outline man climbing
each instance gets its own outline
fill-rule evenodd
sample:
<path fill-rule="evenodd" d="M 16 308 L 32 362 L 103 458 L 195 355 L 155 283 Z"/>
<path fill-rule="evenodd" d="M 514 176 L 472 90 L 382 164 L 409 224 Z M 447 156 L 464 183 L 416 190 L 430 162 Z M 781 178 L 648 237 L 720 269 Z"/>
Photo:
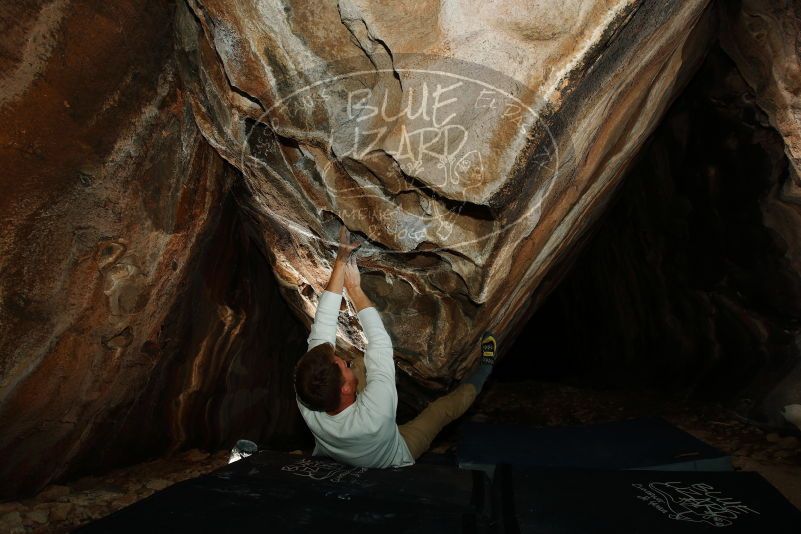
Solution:
<path fill-rule="evenodd" d="M 301 357 L 295 368 L 295 386 L 300 413 L 315 437 L 314 455 L 324 455 L 346 464 L 363 467 L 398 467 L 410 465 L 425 452 L 441 429 L 466 411 L 480 392 L 494 365 L 497 343 L 491 334 L 485 334 L 482 339 L 482 355 L 477 369 L 452 392 L 434 401 L 418 417 L 399 427 L 395 421 L 397 402 L 392 342 L 376 309 L 361 287 L 359 270 L 351 253 L 360 245 L 351 243 L 344 225 L 340 232 L 340 244 L 329 281 L 320 298 L 308 342 L 308 352 Z M 343 286 L 352 302 L 367 339 L 362 367 L 360 360 L 346 361 L 335 354 L 336 333 Z"/>

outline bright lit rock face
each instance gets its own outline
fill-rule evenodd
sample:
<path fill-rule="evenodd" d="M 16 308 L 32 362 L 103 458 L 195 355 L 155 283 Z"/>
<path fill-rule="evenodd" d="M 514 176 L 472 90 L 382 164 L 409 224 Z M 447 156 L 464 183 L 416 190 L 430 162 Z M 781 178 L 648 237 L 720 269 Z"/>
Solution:
<path fill-rule="evenodd" d="M 211 145 L 244 175 L 250 194 L 240 200 L 262 223 L 276 274 L 290 305 L 309 323 L 328 273 L 338 219 L 368 240 L 359 253 L 364 279 L 392 335 L 400 367 L 428 387 L 449 386 L 475 363 L 479 336 L 488 328 L 506 340 L 528 317 L 543 293 L 543 280 L 556 259 L 563 256 L 602 210 L 631 159 L 697 66 L 714 32 L 714 18 L 707 1 L 666 2 L 492 2 L 375 2 L 344 0 L 337 3 L 205 1 L 178 8 L 177 27 L 181 74 L 189 90 L 197 123 Z M 360 346 L 352 313 L 340 330 L 344 349 Z"/>

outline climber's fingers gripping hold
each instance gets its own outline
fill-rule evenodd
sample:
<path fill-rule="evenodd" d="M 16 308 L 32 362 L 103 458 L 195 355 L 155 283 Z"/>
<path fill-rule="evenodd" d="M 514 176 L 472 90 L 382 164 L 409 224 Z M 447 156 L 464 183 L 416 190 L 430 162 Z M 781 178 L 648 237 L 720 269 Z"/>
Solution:
<path fill-rule="evenodd" d="M 353 241 L 352 243 L 350 233 L 344 224 L 340 226 L 339 237 L 339 246 L 337 254 L 337 258 L 343 260 L 348 260 L 354 250 L 355 250 L 361 245 L 363 241 Z"/>

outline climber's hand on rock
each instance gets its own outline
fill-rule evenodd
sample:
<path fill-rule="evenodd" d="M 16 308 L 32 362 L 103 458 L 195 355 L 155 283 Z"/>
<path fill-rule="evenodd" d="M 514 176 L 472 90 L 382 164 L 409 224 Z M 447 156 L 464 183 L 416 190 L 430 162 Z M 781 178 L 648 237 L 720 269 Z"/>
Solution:
<path fill-rule="evenodd" d="M 360 283 L 360 275 L 358 267 L 356 263 L 355 257 L 351 257 L 345 266 L 344 281 L 345 287 L 350 298 L 357 312 L 374 305 L 361 288 Z"/>
<path fill-rule="evenodd" d="M 360 273 L 354 257 L 351 257 L 345 266 L 344 277 L 344 287 L 350 291 L 357 288 L 360 288 Z"/>
<path fill-rule="evenodd" d="M 362 242 L 351 242 L 350 234 L 346 226 L 344 224 L 340 227 L 339 238 L 339 246 L 336 260 L 338 261 L 347 262 L 350 257 L 352 252 L 360 246 Z"/>

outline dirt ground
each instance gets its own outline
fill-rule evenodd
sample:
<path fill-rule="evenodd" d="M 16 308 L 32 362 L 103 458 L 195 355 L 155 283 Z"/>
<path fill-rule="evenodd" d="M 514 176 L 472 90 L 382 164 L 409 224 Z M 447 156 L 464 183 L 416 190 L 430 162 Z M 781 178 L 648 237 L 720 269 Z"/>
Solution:
<path fill-rule="evenodd" d="M 490 383 L 466 417 L 476 420 L 551 426 L 611 421 L 650 415 L 659 415 L 684 430 L 731 455 L 736 469 L 758 471 L 801 510 L 801 443 L 795 431 L 773 432 L 764 430 L 740 420 L 737 416 L 718 405 L 668 399 L 659 394 L 638 392 L 588 389 L 559 384 L 530 382 Z M 0 503 L 0 532 L 17 533 L 65 532 L 131 504 L 177 482 L 213 471 L 227 463 L 229 451 L 207 452 L 191 450 L 172 457 L 119 469 L 98 477 L 87 477 L 60 485 L 50 485 L 32 499 Z M 454 446 L 456 423 L 433 444 L 434 451 L 444 452 Z"/>

